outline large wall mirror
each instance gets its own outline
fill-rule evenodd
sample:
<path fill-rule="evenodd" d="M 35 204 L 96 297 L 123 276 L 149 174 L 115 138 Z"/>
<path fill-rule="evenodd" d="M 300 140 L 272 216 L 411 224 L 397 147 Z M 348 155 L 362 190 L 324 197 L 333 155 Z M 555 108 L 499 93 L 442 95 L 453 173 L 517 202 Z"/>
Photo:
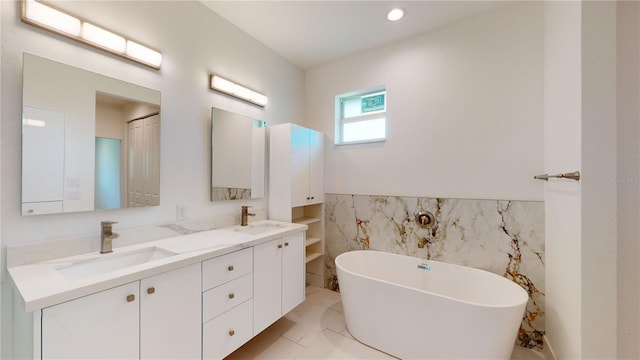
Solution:
<path fill-rule="evenodd" d="M 23 63 L 22 184 L 22 215 L 31 215 L 85 211 L 159 205 L 160 127 L 160 92 L 29 54 L 24 54 Z"/>
<path fill-rule="evenodd" d="M 266 125 L 264 121 L 255 119 L 217 108 L 212 108 L 211 116 L 212 122 L 212 170 L 211 201 L 251 199 L 264 197 L 265 187 Z"/>

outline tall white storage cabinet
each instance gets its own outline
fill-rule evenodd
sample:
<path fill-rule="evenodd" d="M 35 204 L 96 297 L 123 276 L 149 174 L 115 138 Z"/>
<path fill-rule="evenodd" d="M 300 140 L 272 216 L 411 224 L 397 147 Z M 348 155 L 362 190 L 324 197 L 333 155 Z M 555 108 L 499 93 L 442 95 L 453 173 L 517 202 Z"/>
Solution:
<path fill-rule="evenodd" d="M 23 106 L 22 161 L 23 180 L 22 191 L 22 215 L 31 215 L 63 212 L 65 139 L 65 114 L 60 112 L 32 107 Z"/>
<path fill-rule="evenodd" d="M 323 153 L 324 135 L 314 130 L 290 123 L 269 126 L 269 191 L 268 214 L 269 219 L 301 223 L 308 225 L 305 243 L 306 273 L 306 283 L 324 288 L 324 201 L 323 170 L 324 166 Z"/>

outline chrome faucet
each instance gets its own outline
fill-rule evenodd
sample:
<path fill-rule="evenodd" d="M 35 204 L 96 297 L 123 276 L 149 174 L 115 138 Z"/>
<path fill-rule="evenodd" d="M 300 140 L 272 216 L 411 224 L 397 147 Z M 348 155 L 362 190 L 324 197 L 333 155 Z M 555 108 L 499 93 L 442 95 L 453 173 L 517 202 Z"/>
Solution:
<path fill-rule="evenodd" d="M 254 216 L 257 214 L 253 213 L 249 213 L 247 209 L 251 206 L 242 206 L 241 217 L 241 226 L 247 226 L 248 224 L 248 216 Z"/>
<path fill-rule="evenodd" d="M 112 241 L 120 235 L 112 232 L 112 225 L 118 223 L 111 221 L 102 221 L 101 224 L 101 248 L 100 253 L 104 254 L 112 252 Z"/>

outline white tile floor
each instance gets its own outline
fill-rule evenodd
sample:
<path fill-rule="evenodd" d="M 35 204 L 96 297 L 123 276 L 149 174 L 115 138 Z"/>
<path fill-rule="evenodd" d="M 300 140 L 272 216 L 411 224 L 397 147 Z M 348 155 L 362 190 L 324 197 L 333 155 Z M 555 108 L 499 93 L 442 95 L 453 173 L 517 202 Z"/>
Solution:
<path fill-rule="evenodd" d="M 308 286 L 306 290 L 306 301 L 225 359 L 229 360 L 260 359 L 395 359 L 395 358 L 363 344 L 354 339 L 347 331 L 342 310 L 340 294 L 329 290 L 316 287 Z M 528 359 L 545 360 L 541 352 L 515 347 L 512 356 L 512 360 L 523 360 Z"/>

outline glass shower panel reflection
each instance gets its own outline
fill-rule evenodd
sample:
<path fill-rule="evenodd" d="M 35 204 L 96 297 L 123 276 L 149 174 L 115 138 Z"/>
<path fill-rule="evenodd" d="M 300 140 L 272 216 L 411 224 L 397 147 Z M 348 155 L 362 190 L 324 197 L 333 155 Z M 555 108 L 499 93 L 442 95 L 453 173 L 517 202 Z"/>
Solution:
<path fill-rule="evenodd" d="M 121 179 L 120 175 L 121 169 L 121 140 L 115 139 L 96 137 L 95 146 L 96 146 L 95 153 L 96 158 L 95 165 L 96 172 L 95 176 L 96 182 L 95 187 L 95 209 L 117 209 L 121 208 Z"/>

